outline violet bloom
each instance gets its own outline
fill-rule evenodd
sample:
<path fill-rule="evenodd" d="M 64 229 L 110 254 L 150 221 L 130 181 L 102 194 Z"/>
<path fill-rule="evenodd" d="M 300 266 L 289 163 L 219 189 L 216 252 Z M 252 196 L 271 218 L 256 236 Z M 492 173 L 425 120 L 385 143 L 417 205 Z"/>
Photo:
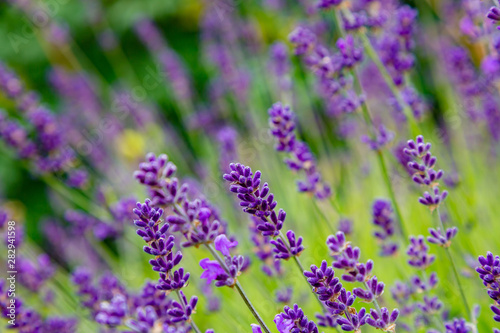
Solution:
<path fill-rule="evenodd" d="M 490 298 L 494 301 L 494 305 L 491 306 L 491 310 L 493 311 L 494 315 L 494 321 L 500 322 L 500 256 L 496 255 L 495 257 L 491 252 L 487 252 L 486 256 L 479 256 L 478 259 L 480 266 L 477 267 L 476 270 L 485 287 L 487 288 L 487 292 Z"/>
<path fill-rule="evenodd" d="M 261 188 L 261 171 L 256 171 L 254 175 L 250 168 L 239 163 L 230 165 L 231 172 L 223 175 L 223 179 L 231 183 L 229 191 L 236 193 L 244 212 L 248 213 L 257 217 L 262 221 L 256 228 L 263 236 L 280 237 L 279 239 L 270 242 L 274 245 L 275 259 L 287 259 L 293 256 L 299 256 L 304 249 L 302 245 L 302 237 L 297 238 L 294 232 L 290 230 L 286 233 L 287 239 L 282 235 L 281 230 L 286 217 L 285 211 L 281 209 L 276 214 L 276 209 L 277 203 L 274 199 L 274 195 L 270 192 L 268 184 L 264 183 Z"/>
<path fill-rule="evenodd" d="M 438 181 L 443 177 L 444 173 L 442 170 L 437 171 L 433 170 L 437 160 L 437 158 L 430 153 L 431 143 L 425 143 L 422 134 L 416 137 L 416 141 L 410 140 L 407 143 L 407 147 L 403 150 L 405 154 L 412 158 L 413 162 L 408 162 L 409 169 L 412 170 L 413 174 L 412 178 L 415 183 L 427 186 L 431 189 L 431 193 L 426 191 L 419 199 L 420 203 L 427 206 L 432 210 L 436 209 L 439 205 L 447 196 L 448 192 L 446 191 L 440 192 Z"/>
<path fill-rule="evenodd" d="M 238 156 L 237 147 L 238 132 L 234 128 L 229 126 L 225 126 L 217 131 L 216 138 L 219 145 L 219 149 L 220 153 L 219 158 L 219 163 L 221 172 L 228 172 L 228 165 L 236 160 Z"/>
<path fill-rule="evenodd" d="M 396 282 L 391 289 L 391 293 L 392 297 L 396 302 L 400 311 L 401 316 L 409 316 L 414 312 L 415 308 L 415 304 L 412 302 L 411 297 L 415 294 L 415 290 L 411 286 L 411 284 L 400 282 Z"/>
<path fill-rule="evenodd" d="M 408 239 L 410 240 L 410 244 L 407 249 L 407 254 L 410 258 L 408 262 L 410 265 L 419 269 L 424 269 L 430 266 L 435 260 L 435 255 L 429 255 L 428 252 L 429 248 L 425 242 L 423 236 L 419 236 L 418 238 L 412 236 Z"/>
<path fill-rule="evenodd" d="M 331 254 L 334 260 L 333 267 L 338 269 L 345 270 L 345 274 L 341 275 L 343 280 L 349 282 L 367 282 L 370 278 L 373 267 L 373 261 L 369 260 L 365 263 L 360 263 L 359 260 L 361 253 L 359 247 L 352 247 L 350 243 L 346 241 L 345 236 L 342 232 L 337 232 L 337 235 L 330 235 L 326 240 L 327 245 L 332 252 Z"/>
<path fill-rule="evenodd" d="M 395 323 L 400 313 L 398 309 L 394 309 L 391 313 L 387 308 L 383 307 L 385 308 L 381 308 L 381 314 L 372 308 L 370 312 L 371 317 L 366 320 L 367 324 L 378 329 L 380 329 L 385 332 L 395 331 L 396 324 Z"/>
<path fill-rule="evenodd" d="M 311 333 L 318 333 L 318 329 L 314 321 L 310 321 L 304 314 L 301 308 L 300 309 L 296 303 L 292 308 L 285 306 L 283 312 L 275 316 L 274 321 L 279 332 L 282 333 L 296 332 Z"/>
<path fill-rule="evenodd" d="M 138 203 L 134 211 L 138 218 L 133 222 L 138 228 L 137 233 L 148 245 L 144 246 L 143 251 L 155 257 L 149 261 L 153 270 L 159 272 L 160 278 L 157 288 L 161 290 L 170 291 L 178 290 L 184 287 L 188 280 L 190 275 L 189 273 L 185 273 L 182 267 L 175 271 L 172 269 L 179 264 L 182 258 L 182 253 L 178 250 L 174 255 L 173 251 L 175 236 L 167 234 L 170 224 L 162 222 L 163 208 L 155 209 L 151 207 L 151 202 L 148 198 L 144 204 Z"/>
<path fill-rule="evenodd" d="M 270 50 L 270 61 L 269 66 L 270 70 L 274 73 L 276 78 L 276 82 L 278 86 L 281 91 L 287 91 L 291 89 L 292 82 L 289 76 L 290 67 L 290 63 L 287 46 L 283 42 L 278 42 L 271 45 Z"/>
<path fill-rule="evenodd" d="M 463 318 L 457 319 L 459 318 L 456 318 L 452 320 L 454 321 L 446 322 L 445 325 L 446 333 L 465 333 L 472 332 L 472 330 L 467 323 Z"/>
<path fill-rule="evenodd" d="M 279 303 L 282 303 L 287 304 L 291 301 L 293 290 L 293 289 L 289 287 L 287 287 L 280 289 L 276 290 L 275 295 L 275 301 Z"/>
<path fill-rule="evenodd" d="M 343 218 L 339 220 L 338 225 L 338 230 L 346 235 L 350 235 L 353 231 L 353 221 L 349 219 L 345 218 Z"/>
<path fill-rule="evenodd" d="M 148 19 L 144 19 L 136 22 L 135 30 L 140 39 L 147 47 L 151 54 L 155 57 L 161 66 L 162 74 L 164 74 L 168 80 L 168 83 L 171 85 L 176 98 L 178 98 L 181 102 L 188 101 L 192 96 L 191 80 L 188 74 L 184 64 L 178 55 L 173 50 L 168 47 L 161 34 L 154 22 Z"/>
<path fill-rule="evenodd" d="M 37 257 L 36 263 L 26 258 L 22 257 L 17 258 L 17 268 L 19 276 L 18 277 L 20 283 L 27 289 L 32 292 L 37 293 L 43 288 L 48 280 L 53 276 L 55 272 L 55 268 L 51 262 L 50 257 L 46 254 L 42 254 Z"/>
<path fill-rule="evenodd" d="M 215 249 L 223 255 L 224 259 L 224 263 L 222 266 L 220 262 L 206 258 L 200 261 L 200 265 L 204 270 L 201 276 L 202 279 L 207 279 L 207 284 L 209 284 L 213 281 L 217 281 L 214 284 L 218 287 L 227 286 L 232 287 L 237 283 L 237 278 L 245 268 L 245 260 L 243 256 L 239 255 L 232 257 L 229 251 L 230 248 L 237 246 L 238 242 L 236 241 L 230 241 L 223 233 L 214 240 Z"/>
<path fill-rule="evenodd" d="M 500 10 L 498 7 L 494 6 L 492 7 L 491 7 L 486 16 L 488 18 L 497 23 L 499 23 L 500 21 Z M 499 26 L 496 28 L 500 30 L 500 26 Z"/>
<path fill-rule="evenodd" d="M 224 174 L 223 178 L 227 181 L 231 183 L 230 191 L 236 194 L 240 202 L 240 206 L 243 207 L 243 211 L 249 214 L 254 215 L 262 220 L 262 224 L 257 225 L 257 229 L 265 236 L 278 236 L 285 220 L 287 214 L 281 208 L 277 214 L 275 209 L 278 203 L 274 200 L 274 196 L 270 191 L 268 184 L 264 183 L 261 188 L 261 172 L 257 171 L 253 174 L 250 167 L 245 166 L 241 164 L 236 164 L 232 163 L 230 165 L 231 173 Z"/>
<path fill-rule="evenodd" d="M 362 136 L 361 140 L 368 145 L 370 149 L 377 151 L 381 150 L 391 142 L 394 138 L 394 133 L 386 129 L 384 125 L 380 125 L 375 137 L 373 139 L 366 135 Z"/>
<path fill-rule="evenodd" d="M 381 250 L 380 254 L 383 256 L 389 256 L 395 254 L 399 246 L 395 242 L 390 240 L 394 236 L 395 230 L 395 226 L 393 216 L 393 209 L 390 202 L 386 200 L 378 199 L 373 204 L 373 224 L 380 228 L 373 235 L 381 241 Z"/>
<path fill-rule="evenodd" d="M 139 170 L 134 173 L 135 178 L 142 184 L 146 186 L 151 197 L 150 206 L 155 207 L 172 208 L 168 211 L 171 212 L 165 219 L 171 226 L 171 232 L 180 232 L 186 241 L 182 243 L 183 247 L 197 246 L 212 243 L 218 235 L 225 232 L 225 223 L 221 223 L 217 210 L 207 200 L 200 196 L 193 200 L 188 199 L 188 194 L 190 186 L 186 183 L 181 183 L 174 175 L 177 168 L 172 162 L 168 162 L 167 155 L 161 155 L 157 157 L 154 154 L 150 153 L 146 156 L 147 162 L 140 163 Z"/>
<path fill-rule="evenodd" d="M 317 7 L 320 9 L 330 9 L 339 5 L 342 3 L 342 0 L 319 0 L 318 4 L 317 2 Z"/>
<path fill-rule="evenodd" d="M 423 298 L 423 302 L 419 303 L 417 303 L 417 307 L 425 314 L 429 315 L 433 315 L 438 314 L 441 309 L 443 305 L 441 301 L 436 297 L 432 297 L 424 296 Z"/>
<path fill-rule="evenodd" d="M 430 227 L 429 231 L 431 235 L 427 237 L 427 241 L 430 243 L 436 244 L 442 247 L 448 247 L 451 245 L 451 241 L 456 235 L 458 231 L 457 227 L 453 227 L 447 229 L 444 235 L 443 236 L 441 229 L 439 228 L 435 229 Z"/>
<path fill-rule="evenodd" d="M 299 192 L 307 192 L 313 194 L 320 200 L 328 198 L 331 194 L 331 189 L 329 185 L 321 181 L 321 175 L 317 169 L 317 165 L 313 155 L 306 143 L 299 141 L 296 137 L 294 130 L 296 126 L 295 121 L 295 115 L 288 106 L 284 105 L 280 102 L 277 102 L 268 110 L 271 133 L 277 140 L 276 150 L 290 153 L 290 158 L 286 159 L 285 162 L 291 170 L 304 172 L 306 179 L 298 182 L 298 186 Z"/>
<path fill-rule="evenodd" d="M 295 54 L 303 56 L 304 63 L 308 68 L 316 77 L 319 93 L 321 97 L 325 100 L 329 114 L 333 116 L 343 113 L 348 113 L 353 112 L 360 107 L 364 100 L 364 96 L 358 96 L 353 89 L 350 74 L 351 68 L 362 61 L 362 49 L 355 46 L 354 40 L 350 36 L 345 39 L 341 39 L 336 43 L 337 52 L 332 52 L 326 47 L 318 43 L 316 35 L 310 30 L 302 27 L 298 27 L 289 35 L 289 39 L 295 48 Z"/>
<path fill-rule="evenodd" d="M 341 317 L 337 320 L 337 324 L 340 325 L 341 329 L 345 331 L 359 331 L 361 327 L 362 326 L 366 324 L 369 317 L 369 316 L 364 308 L 362 308 L 359 312 L 353 311 L 354 313 L 345 318 Z"/>

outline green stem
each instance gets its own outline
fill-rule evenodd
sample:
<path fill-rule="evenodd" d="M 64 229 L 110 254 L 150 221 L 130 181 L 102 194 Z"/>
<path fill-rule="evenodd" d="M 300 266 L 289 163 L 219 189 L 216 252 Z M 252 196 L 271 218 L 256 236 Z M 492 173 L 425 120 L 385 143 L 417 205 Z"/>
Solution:
<path fill-rule="evenodd" d="M 407 240 L 407 236 L 404 225 L 404 222 L 401 211 L 397 202 L 394 190 L 392 186 L 391 182 L 386 165 L 382 151 L 377 151 L 377 155 L 379 163 L 383 176 L 385 182 L 392 202 L 394 206 L 398 220 L 399 231 L 401 236 L 403 240 Z"/>
<path fill-rule="evenodd" d="M 263 330 L 267 333 L 271 333 L 270 329 L 267 326 L 247 296 L 238 280 L 237 279 L 235 286 L 238 292 L 245 303 Z M 212 255 L 226 271 L 230 271 L 229 270 L 223 259 L 219 255 L 211 244 L 204 244 L 209 251 Z"/>
<path fill-rule="evenodd" d="M 466 298 L 464 290 L 460 281 L 460 278 L 449 247 L 445 247 L 445 251 L 450 262 L 456 281 L 462 300 L 464 306 L 466 310 L 468 319 L 470 320 L 472 316 L 472 313 L 468 304 L 467 298 Z M 439 207 L 435 209 L 438 221 L 438 223 L 443 233 L 447 232 L 446 231 L 439 212 Z"/>

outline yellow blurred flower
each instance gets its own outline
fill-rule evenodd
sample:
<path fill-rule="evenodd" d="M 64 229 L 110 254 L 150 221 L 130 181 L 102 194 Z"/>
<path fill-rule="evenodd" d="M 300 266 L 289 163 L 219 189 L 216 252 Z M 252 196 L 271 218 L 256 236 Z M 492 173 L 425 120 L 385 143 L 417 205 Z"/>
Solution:
<path fill-rule="evenodd" d="M 116 142 L 116 146 L 119 153 L 123 156 L 128 159 L 133 160 L 144 157 L 145 140 L 144 137 L 141 133 L 131 129 L 125 129 L 121 135 L 117 138 Z"/>

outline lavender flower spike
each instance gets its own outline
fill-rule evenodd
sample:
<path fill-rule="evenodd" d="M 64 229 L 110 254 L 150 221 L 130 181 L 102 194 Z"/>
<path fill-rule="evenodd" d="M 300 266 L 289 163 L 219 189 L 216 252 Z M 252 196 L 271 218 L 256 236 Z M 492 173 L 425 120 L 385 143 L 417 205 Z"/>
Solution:
<path fill-rule="evenodd" d="M 236 193 L 244 212 L 257 216 L 264 222 L 256 227 L 265 236 L 278 236 L 286 217 L 286 214 L 281 208 L 277 214 L 275 210 L 277 203 L 274 199 L 274 195 L 270 192 L 268 184 L 264 183 L 262 187 L 260 186 L 261 182 L 261 172 L 257 171 L 253 175 L 251 168 L 238 163 L 237 164 L 231 163 L 230 165 L 231 173 L 224 174 L 223 178 L 227 181 L 231 182 L 230 191 Z"/>
<path fill-rule="evenodd" d="M 430 227 L 429 231 L 431 235 L 427 237 L 427 241 L 430 243 L 436 244 L 443 247 L 448 247 L 451 245 L 451 241 L 456 235 L 458 231 L 457 227 L 453 227 L 447 229 L 444 235 L 443 236 L 441 229 L 439 228 L 435 229 Z"/>
<path fill-rule="evenodd" d="M 298 188 L 299 192 L 305 192 L 314 194 L 317 199 L 327 199 L 331 194 L 331 189 L 329 185 L 321 181 L 321 175 L 317 169 L 317 165 L 313 155 L 310 150 L 308 145 L 304 142 L 299 141 L 296 137 L 294 130 L 296 126 L 295 119 L 295 115 L 291 110 L 289 106 L 284 105 L 280 102 L 276 102 L 268 111 L 269 115 L 270 131 L 277 141 L 276 150 L 282 152 L 287 152 L 292 156 L 284 161 L 292 171 L 300 171 L 304 173 L 306 178 L 298 182 Z"/>
<path fill-rule="evenodd" d="M 495 257 L 491 252 L 488 252 L 486 256 L 479 256 L 478 260 L 480 264 L 476 269 L 476 271 L 483 282 L 484 286 L 487 288 L 487 292 L 490 298 L 494 301 L 494 305 L 491 306 L 491 310 L 493 311 L 494 315 L 494 320 L 500 323 L 500 256 L 496 255 Z"/>
<path fill-rule="evenodd" d="M 318 329 L 314 321 L 310 321 L 304 314 L 301 308 L 300 309 L 296 303 L 292 308 L 285 306 L 283 312 L 276 315 L 274 321 L 279 332 L 282 333 L 296 332 L 307 333 L 318 333 Z"/>

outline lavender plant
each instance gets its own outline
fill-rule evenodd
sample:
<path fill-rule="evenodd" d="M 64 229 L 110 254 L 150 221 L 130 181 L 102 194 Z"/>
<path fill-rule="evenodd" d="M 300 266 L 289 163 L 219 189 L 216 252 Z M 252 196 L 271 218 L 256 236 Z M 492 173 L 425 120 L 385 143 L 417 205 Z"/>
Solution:
<path fill-rule="evenodd" d="M 233 2 L 196 0 L 162 3 L 8 0 L 1 4 L 0 101 L 0 246 L 0 307 L 2 332 L 104 332 L 206 332 L 360 332 L 500 333 L 500 270 L 497 235 L 500 123 L 500 6 L 498 2 L 458 1 L 342 0 Z M 276 155 L 283 156 L 291 175 L 280 166 Z"/>

